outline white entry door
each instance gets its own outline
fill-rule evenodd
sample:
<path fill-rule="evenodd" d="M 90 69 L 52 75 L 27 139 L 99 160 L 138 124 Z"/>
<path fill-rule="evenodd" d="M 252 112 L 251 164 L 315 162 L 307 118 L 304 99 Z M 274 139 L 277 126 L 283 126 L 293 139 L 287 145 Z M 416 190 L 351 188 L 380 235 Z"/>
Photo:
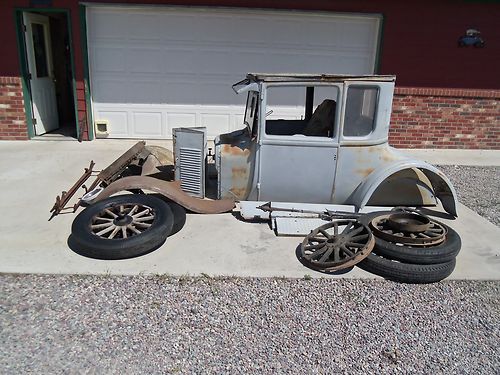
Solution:
<path fill-rule="evenodd" d="M 27 53 L 28 67 L 31 79 L 30 81 L 32 106 L 35 130 L 37 136 L 58 128 L 59 124 L 57 108 L 51 47 L 49 18 L 38 14 L 24 13 L 25 33 L 26 49 Z"/>

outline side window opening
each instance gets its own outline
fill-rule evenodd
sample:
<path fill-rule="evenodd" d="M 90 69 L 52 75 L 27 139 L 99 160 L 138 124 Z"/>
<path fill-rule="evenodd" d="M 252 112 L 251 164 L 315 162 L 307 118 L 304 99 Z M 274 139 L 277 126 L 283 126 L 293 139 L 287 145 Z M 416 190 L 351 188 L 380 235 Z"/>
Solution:
<path fill-rule="evenodd" d="M 335 138 L 336 126 L 336 113 L 339 89 L 335 86 L 312 86 L 308 87 L 300 86 L 277 86 L 268 88 L 268 95 L 267 108 L 268 112 L 273 114 L 266 119 L 265 133 L 271 135 L 276 135 L 285 136 L 298 135 Z"/>
<path fill-rule="evenodd" d="M 376 106 L 378 95 L 378 87 L 354 86 L 350 86 L 347 92 L 345 116 L 343 135 L 346 136 L 365 136 L 369 134 L 374 130 L 375 124 Z"/>

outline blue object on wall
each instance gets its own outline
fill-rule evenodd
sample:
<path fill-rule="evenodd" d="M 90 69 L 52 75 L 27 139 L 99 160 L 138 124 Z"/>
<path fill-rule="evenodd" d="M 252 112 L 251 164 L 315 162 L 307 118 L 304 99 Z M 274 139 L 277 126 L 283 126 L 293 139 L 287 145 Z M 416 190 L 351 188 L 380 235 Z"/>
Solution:
<path fill-rule="evenodd" d="M 480 36 L 480 31 L 476 29 L 467 29 L 465 35 L 461 36 L 458 41 L 458 46 L 460 47 L 473 46 L 479 48 L 484 47 L 485 43 L 483 39 Z"/>

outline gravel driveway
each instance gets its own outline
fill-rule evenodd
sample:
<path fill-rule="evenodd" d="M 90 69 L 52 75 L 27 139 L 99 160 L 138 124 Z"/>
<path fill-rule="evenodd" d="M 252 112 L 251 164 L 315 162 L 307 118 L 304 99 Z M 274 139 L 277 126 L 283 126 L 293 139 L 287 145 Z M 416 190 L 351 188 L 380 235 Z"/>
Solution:
<path fill-rule="evenodd" d="M 4 276 L 0 277 L 1 334 L 0 339 L 0 369 L 3 374 L 38 373 L 214 373 L 293 373 L 298 374 L 331 373 L 450 373 L 493 374 L 500 372 L 500 282 L 457 281 L 426 285 L 406 285 L 383 281 L 313 279 L 171 278 L 167 277 L 55 276 Z"/>
<path fill-rule="evenodd" d="M 459 201 L 485 218 L 500 227 L 500 167 L 482 167 L 441 165 L 437 167 L 442 170 L 448 177 L 451 181 L 456 189 Z"/>

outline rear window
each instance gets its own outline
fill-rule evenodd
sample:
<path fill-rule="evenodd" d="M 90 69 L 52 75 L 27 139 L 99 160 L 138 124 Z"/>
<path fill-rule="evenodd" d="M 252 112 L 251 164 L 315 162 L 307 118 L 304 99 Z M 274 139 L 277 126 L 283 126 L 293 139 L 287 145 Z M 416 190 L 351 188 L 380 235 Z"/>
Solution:
<path fill-rule="evenodd" d="M 345 117 L 343 135 L 346 136 L 365 136 L 369 134 L 374 130 L 375 122 L 376 106 L 378 95 L 378 87 L 350 86 L 347 93 Z"/>

